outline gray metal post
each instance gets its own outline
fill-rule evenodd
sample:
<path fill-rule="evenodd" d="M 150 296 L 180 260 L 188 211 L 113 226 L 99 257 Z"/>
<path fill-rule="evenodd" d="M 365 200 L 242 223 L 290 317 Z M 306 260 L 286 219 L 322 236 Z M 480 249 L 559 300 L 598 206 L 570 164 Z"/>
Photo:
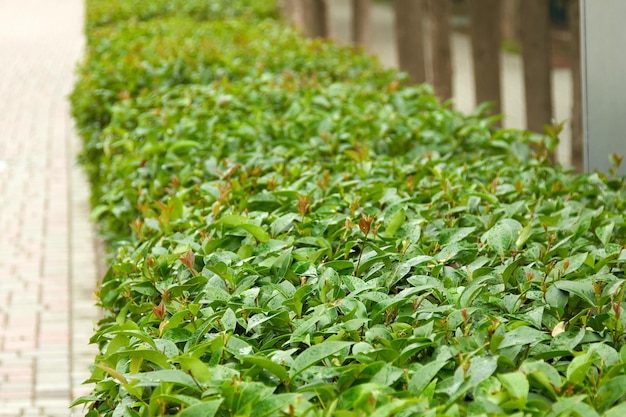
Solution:
<path fill-rule="evenodd" d="M 607 172 L 610 167 L 609 157 L 613 154 L 626 155 L 626 0 L 581 0 L 581 48 L 583 95 L 583 129 L 585 152 L 585 170 Z M 626 160 L 620 168 L 620 174 L 626 174 Z"/>

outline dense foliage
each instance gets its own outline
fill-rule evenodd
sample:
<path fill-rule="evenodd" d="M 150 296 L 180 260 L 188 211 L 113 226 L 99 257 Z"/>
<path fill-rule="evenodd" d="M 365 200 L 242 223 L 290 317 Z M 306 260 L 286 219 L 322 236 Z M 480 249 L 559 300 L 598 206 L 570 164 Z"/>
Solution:
<path fill-rule="evenodd" d="M 600 175 L 574 175 L 551 165 L 544 155 L 548 137 L 490 127 L 493 119 L 459 113 L 436 101 L 428 87 L 409 87 L 401 74 L 382 69 L 372 57 L 325 42 L 305 40 L 278 20 L 270 2 L 188 0 L 184 2 L 88 0 L 88 51 L 71 101 L 79 130 L 85 141 L 82 159 L 94 187 L 94 216 L 111 248 L 111 266 L 97 293 L 106 313 L 92 340 L 101 348 L 90 379 L 97 384 L 92 394 L 75 402 L 87 405 L 87 416 L 401 416 L 623 416 L 626 412 L 626 349 L 624 345 L 624 180 Z"/>

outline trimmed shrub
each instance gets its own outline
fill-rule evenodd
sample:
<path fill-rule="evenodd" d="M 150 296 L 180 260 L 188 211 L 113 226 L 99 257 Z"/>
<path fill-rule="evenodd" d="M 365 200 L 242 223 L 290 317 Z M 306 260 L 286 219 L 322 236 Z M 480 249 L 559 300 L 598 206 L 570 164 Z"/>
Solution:
<path fill-rule="evenodd" d="M 142 21 L 169 16 L 181 16 L 193 18 L 198 21 L 213 20 L 220 20 L 244 16 L 249 20 L 254 20 L 266 18 L 278 18 L 275 0 L 257 0 L 253 1 L 243 0 L 153 0 L 149 2 L 138 0 L 92 0 L 87 3 L 86 15 L 87 35 L 91 37 L 94 28 L 109 25 L 116 25 L 122 22 L 133 21 Z"/>
<path fill-rule="evenodd" d="M 182 15 L 171 17 L 165 1 L 140 23 L 116 3 L 92 2 L 102 8 L 91 18 L 88 56 L 71 100 L 85 145 L 83 160 L 94 187 L 94 215 L 111 249 L 111 266 L 97 293 L 105 315 L 92 339 L 100 348 L 90 381 L 97 383 L 92 395 L 76 400 L 87 405 L 87 416 L 502 416 L 623 415 L 626 390 L 623 305 L 624 265 L 624 180 L 596 175 L 575 175 L 551 165 L 545 157 L 546 137 L 490 127 L 494 119 L 460 113 L 436 101 L 428 86 L 407 86 L 403 75 L 382 69 L 376 61 L 356 51 L 305 39 L 270 18 L 275 12 L 250 10 L 252 2 L 225 3 L 219 19 L 201 21 Z"/>
<path fill-rule="evenodd" d="M 117 25 L 91 30 L 86 60 L 79 69 L 80 76 L 72 95 L 73 113 L 79 133 L 84 137 L 94 137 L 86 141 L 82 160 L 92 181 L 96 181 L 99 175 L 98 166 L 101 152 L 99 136 L 102 129 L 111 123 L 111 106 L 127 99 L 185 84 L 207 85 L 216 82 L 246 82 L 257 77 L 292 72 L 319 84 L 325 84 L 357 79 L 369 85 L 383 86 L 396 77 L 391 71 L 382 69 L 376 61 L 365 55 L 346 49 L 337 48 L 330 43 L 305 41 L 296 33 L 271 20 L 251 21 L 247 18 L 199 22 L 184 16 L 153 19 L 148 22 L 125 21 Z"/>

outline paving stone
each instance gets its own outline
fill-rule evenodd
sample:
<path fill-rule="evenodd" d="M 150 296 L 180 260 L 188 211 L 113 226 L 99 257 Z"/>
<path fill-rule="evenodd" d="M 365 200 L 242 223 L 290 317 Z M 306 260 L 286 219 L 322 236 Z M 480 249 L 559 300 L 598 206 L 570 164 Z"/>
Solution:
<path fill-rule="evenodd" d="M 0 400 L 30 400 L 33 396 L 33 390 L 32 384 L 8 384 L 5 386 L 3 386 L 0 392 Z"/>
<path fill-rule="evenodd" d="M 82 0 L 0 0 L 0 130 L 0 200 L 3 204 L 0 220 L 0 348 L 0 417 L 56 417 L 81 414 L 68 409 L 71 398 L 89 388 L 79 384 L 91 375 L 87 365 L 97 352 L 95 346 L 85 348 L 99 313 L 94 304 L 92 293 L 98 280 L 93 229 L 89 222 L 88 186 L 74 162 L 80 141 L 73 133 L 67 96 L 73 86 L 75 65 L 84 45 L 83 33 L 84 5 Z M 92 288 L 88 291 L 77 291 L 72 288 Z"/>
<path fill-rule="evenodd" d="M 36 373 L 38 382 L 40 382 L 43 378 L 48 381 L 63 380 L 68 373 L 70 366 L 70 357 L 63 357 L 55 355 L 55 356 L 49 358 L 41 357 L 37 362 L 35 372 Z"/>
<path fill-rule="evenodd" d="M 43 410 L 39 409 L 28 409 L 24 410 L 20 417 L 45 417 L 44 413 L 43 415 Z"/>
<path fill-rule="evenodd" d="M 34 379 L 31 368 L 28 368 L 18 372 L 13 372 L 6 375 L 6 384 L 27 384 L 30 386 L 32 386 Z"/>
<path fill-rule="evenodd" d="M 8 401 L 0 399 L 0 417 L 15 417 L 23 415 L 23 411 L 32 407 L 32 400 L 14 400 Z"/>

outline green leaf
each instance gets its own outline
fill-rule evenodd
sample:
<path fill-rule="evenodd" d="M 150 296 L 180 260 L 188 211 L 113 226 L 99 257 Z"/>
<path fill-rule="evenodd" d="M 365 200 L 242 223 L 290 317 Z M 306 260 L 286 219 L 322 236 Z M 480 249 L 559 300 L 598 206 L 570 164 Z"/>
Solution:
<path fill-rule="evenodd" d="M 128 384 L 128 381 L 124 375 L 116 370 L 107 366 L 103 364 L 96 364 L 95 367 L 100 369 L 104 371 L 123 384 Z"/>
<path fill-rule="evenodd" d="M 551 344 L 552 351 L 574 351 L 579 344 L 584 338 L 586 332 L 584 328 L 579 328 L 577 331 L 574 327 L 573 329 L 560 333 L 553 337 Z"/>
<path fill-rule="evenodd" d="M 148 336 L 145 332 L 138 330 L 115 330 L 108 333 L 108 334 L 113 335 L 121 335 L 136 338 L 144 342 L 149 345 L 154 349 L 157 349 L 156 345 L 152 337 Z"/>
<path fill-rule="evenodd" d="M 179 219 L 183 216 L 183 212 L 184 208 L 183 201 L 178 197 L 172 197 L 169 202 L 170 215 L 170 219 L 171 221 L 175 221 Z"/>
<path fill-rule="evenodd" d="M 498 253 L 502 257 L 510 248 L 512 244 L 518 237 L 519 232 L 522 230 L 522 226 L 518 221 L 511 219 L 503 219 L 498 222 L 481 237 L 481 242 L 487 244 L 490 248 Z"/>
<path fill-rule="evenodd" d="M 334 355 L 345 348 L 352 345 L 354 342 L 334 341 L 327 342 L 324 342 L 310 347 L 297 356 L 290 370 L 290 374 L 292 378 L 317 363 L 326 358 Z"/>
<path fill-rule="evenodd" d="M 384 234 L 386 238 L 390 238 L 394 236 L 394 235 L 400 228 L 403 224 L 406 218 L 406 213 L 404 209 L 400 209 L 393 214 L 390 219 L 385 230 Z"/>
<path fill-rule="evenodd" d="M 545 332 L 526 326 L 520 326 L 510 331 L 506 332 L 502 341 L 498 346 L 499 349 L 515 346 L 526 345 L 533 345 L 542 341 L 550 338 Z"/>
<path fill-rule="evenodd" d="M 590 344 L 588 351 L 593 354 L 595 354 L 595 358 L 601 358 L 601 362 L 603 366 L 603 370 L 616 365 L 620 362 L 620 357 L 618 352 L 614 348 L 607 344 L 600 342 Z"/>
<path fill-rule="evenodd" d="M 394 383 L 404 375 L 404 370 L 389 364 L 384 364 L 380 370 L 370 379 L 370 382 L 376 384 L 380 384 L 389 386 L 393 386 Z"/>
<path fill-rule="evenodd" d="M 353 272 L 355 266 L 353 262 L 352 261 L 342 260 L 335 260 L 328 262 L 324 265 L 327 267 L 333 269 L 338 272 L 351 273 Z"/>
<path fill-rule="evenodd" d="M 558 262 L 554 269 L 560 276 L 564 276 L 578 271 L 579 269 L 585 262 L 588 257 L 588 252 L 583 252 L 564 259 Z M 564 267 L 567 266 L 567 268 Z"/>
<path fill-rule="evenodd" d="M 201 145 L 199 142 L 191 140 L 178 140 L 168 147 L 168 152 L 172 153 L 179 154 L 183 153 L 195 148 L 199 148 Z"/>
<path fill-rule="evenodd" d="M 190 331 L 183 328 L 174 328 L 167 331 L 163 334 L 163 338 L 171 341 L 175 343 L 182 342 L 186 342 L 194 335 Z"/>
<path fill-rule="evenodd" d="M 604 378 L 597 392 L 597 398 L 600 399 L 602 405 L 602 409 L 605 410 L 614 404 L 619 400 L 623 400 L 626 393 L 626 375 L 620 375 L 605 379 Z"/>
<path fill-rule="evenodd" d="M 227 308 L 222 317 L 221 320 L 222 325 L 225 331 L 227 331 L 234 332 L 236 328 L 237 323 L 237 319 L 235 314 L 231 308 Z"/>
<path fill-rule="evenodd" d="M 357 384 L 351 387 L 346 390 L 341 394 L 337 403 L 337 408 L 342 409 L 358 409 L 366 405 L 370 405 L 372 400 L 379 396 L 392 393 L 393 389 L 387 385 L 370 383 Z"/>
<path fill-rule="evenodd" d="M 214 224 L 221 224 L 226 226 L 235 227 L 243 225 L 249 223 L 249 218 L 240 215 L 230 214 L 231 215 L 226 215 L 217 220 Z"/>
<path fill-rule="evenodd" d="M 442 263 L 446 263 L 456 258 L 461 252 L 467 248 L 466 244 L 461 243 L 453 243 L 443 246 L 440 252 L 435 255 L 434 259 Z"/>
<path fill-rule="evenodd" d="M 468 193 L 468 195 L 475 196 L 480 198 L 490 203 L 495 205 L 499 204 L 498 198 L 494 195 L 486 193 L 476 192 L 470 192 L 472 193 Z"/>
<path fill-rule="evenodd" d="M 264 229 L 259 226 L 251 224 L 241 224 L 239 227 L 245 230 L 251 234 L 260 242 L 264 243 L 269 241 L 270 240 L 270 236 Z"/>
<path fill-rule="evenodd" d="M 250 316 L 247 323 L 246 332 L 247 333 L 264 323 L 281 314 L 282 312 L 279 311 L 275 313 L 270 315 L 262 313 L 255 314 Z"/>
<path fill-rule="evenodd" d="M 603 417 L 623 417 L 626 413 L 626 402 L 624 402 L 606 411 Z"/>
<path fill-rule="evenodd" d="M 451 229 L 449 229 L 447 236 L 442 233 L 441 239 L 443 243 L 448 244 L 458 242 L 463 240 L 477 229 L 477 228 L 473 226 L 471 227 L 462 227 Z"/>
<path fill-rule="evenodd" d="M 520 371 L 530 376 L 531 375 L 537 379 L 544 387 L 552 389 L 555 388 L 561 388 L 563 383 L 561 376 L 557 370 L 551 365 L 542 361 L 534 361 L 526 360 L 520 368 Z"/>
<path fill-rule="evenodd" d="M 259 241 L 263 243 L 267 242 L 271 239 L 269 235 L 265 230 L 259 226 L 249 223 L 250 219 L 246 217 L 239 215 L 232 214 L 228 215 L 225 215 L 215 222 L 216 225 L 222 225 L 230 227 L 238 227 L 248 232 L 252 235 Z"/>
<path fill-rule="evenodd" d="M 490 276 L 486 275 L 476 279 L 469 283 L 467 287 L 463 288 L 461 293 L 458 299 L 458 306 L 462 308 L 466 308 L 471 306 L 473 302 L 487 286 L 487 281 L 494 279 Z"/>
<path fill-rule="evenodd" d="M 511 372 L 513 373 L 499 374 L 498 378 L 502 384 L 512 397 L 519 399 L 527 399 L 530 387 L 529 383 L 525 374 L 521 372 Z"/>
<path fill-rule="evenodd" d="M 541 306 L 524 312 L 524 316 L 525 320 L 536 328 L 541 329 L 543 325 L 543 319 L 545 307 Z"/>
<path fill-rule="evenodd" d="M 538 218 L 542 225 L 550 226 L 555 227 L 558 225 L 561 219 L 561 214 L 556 214 L 552 216 L 548 216 L 542 215 L 538 217 Z"/>
<path fill-rule="evenodd" d="M 307 318 L 306 320 L 298 322 L 290 337 L 289 342 L 291 344 L 299 343 L 304 341 L 311 331 L 311 329 L 315 327 L 317 323 L 325 318 L 325 314 L 322 312 L 321 314 L 317 314 Z"/>
<path fill-rule="evenodd" d="M 470 377 L 470 385 L 475 386 L 489 377 L 496 371 L 498 366 L 497 362 L 498 356 L 486 355 L 474 357 L 470 359 L 470 364 L 469 368 L 466 375 Z"/>
<path fill-rule="evenodd" d="M 552 284 L 548 289 L 545 294 L 545 299 L 549 306 L 560 309 L 564 309 L 568 302 L 568 293 L 559 289 L 559 288 Z"/>
<path fill-rule="evenodd" d="M 265 357 L 261 356 L 243 356 L 241 360 L 243 364 L 250 364 L 261 367 L 271 373 L 277 377 L 282 381 L 289 381 L 289 375 L 286 369 L 281 365 Z"/>
<path fill-rule="evenodd" d="M 567 368 L 566 375 L 567 380 L 571 383 L 576 384 L 582 383 L 586 379 L 587 373 L 594 361 L 593 357 L 594 356 L 588 353 L 585 353 L 574 358 L 569 364 Z"/>
<path fill-rule="evenodd" d="M 412 400 L 400 399 L 395 398 L 389 403 L 383 405 L 379 407 L 377 407 L 375 411 L 368 415 L 368 417 L 388 417 L 396 415 L 403 410 L 406 410 L 411 401 Z"/>
<path fill-rule="evenodd" d="M 227 343 L 226 344 L 225 349 L 236 357 L 240 357 L 249 355 L 255 350 L 247 341 L 240 337 L 234 335 L 230 335 L 227 339 Z"/>
<path fill-rule="evenodd" d="M 600 417 L 596 411 L 585 402 L 587 395 L 577 395 L 568 398 L 560 397 L 557 402 L 552 405 L 550 413 L 545 417 L 553 417 L 572 416 L 576 415 L 582 417 Z"/>
<path fill-rule="evenodd" d="M 273 236 L 277 236 L 278 234 L 282 233 L 287 230 L 292 223 L 299 218 L 299 215 L 295 213 L 288 213 L 281 216 L 274 221 L 270 226 L 270 231 Z"/>
<path fill-rule="evenodd" d="M 298 401 L 302 398 L 302 394 L 294 393 L 283 393 L 279 394 L 274 394 L 271 396 L 255 403 L 250 417 L 268 417 L 273 415 L 277 412 L 282 410 L 283 411 L 291 405 L 295 407 Z"/>
<path fill-rule="evenodd" d="M 223 401 L 224 400 L 221 399 L 217 400 L 212 400 L 193 405 L 185 409 L 178 414 L 176 414 L 180 417 L 214 417 Z"/>
<path fill-rule="evenodd" d="M 144 372 L 132 375 L 132 379 L 131 383 L 141 386 L 157 386 L 164 382 L 179 385 L 189 389 L 193 391 L 200 392 L 201 390 L 191 376 L 186 373 L 179 370 L 172 370 L 163 370 L 147 372 Z"/>
<path fill-rule="evenodd" d="M 520 232 L 518 237 L 515 243 L 517 249 L 521 249 L 524 245 L 530 236 L 532 228 L 532 223 L 528 223 Z"/>
<path fill-rule="evenodd" d="M 590 306 L 594 307 L 596 304 L 595 296 L 595 292 L 593 287 L 593 283 L 589 280 L 583 281 L 556 281 L 553 285 L 557 288 L 561 290 L 577 296 L 583 300 Z"/>
<path fill-rule="evenodd" d="M 167 357 L 162 353 L 158 351 L 151 350 L 145 349 L 138 349 L 136 350 L 128 350 L 117 352 L 111 355 L 107 356 L 106 361 L 115 363 L 122 358 L 138 358 L 155 364 L 161 368 L 166 369 L 170 369 L 170 364 Z"/>
<path fill-rule="evenodd" d="M 576 239 L 580 237 L 586 233 L 589 229 L 591 225 L 592 220 L 592 216 L 588 214 L 586 215 L 581 216 L 576 226 L 575 232 L 574 235 L 574 239 Z"/>
<path fill-rule="evenodd" d="M 275 278 L 275 282 L 282 281 L 285 277 L 292 261 L 291 248 L 283 252 L 276 260 L 271 266 L 270 271 Z"/>
<path fill-rule="evenodd" d="M 210 381 L 212 377 L 211 373 L 207 364 L 201 360 L 195 357 L 189 356 L 180 356 L 175 359 L 180 365 L 181 369 L 192 374 L 195 379 L 203 383 Z"/>
<path fill-rule="evenodd" d="M 603 245 L 607 245 L 609 242 L 612 236 L 615 225 L 614 223 L 610 223 L 602 226 L 598 226 L 595 231 L 596 236 L 599 238 Z"/>
<path fill-rule="evenodd" d="M 411 393 L 416 396 L 419 396 L 441 369 L 445 366 L 448 361 L 442 360 L 436 360 L 421 367 L 414 373 L 409 382 L 407 389 Z"/>
<path fill-rule="evenodd" d="M 486 398 L 479 398 L 474 399 L 468 406 L 468 415 L 472 416 L 497 415 L 507 415 L 498 405 L 490 401 Z"/>
<path fill-rule="evenodd" d="M 92 210 L 90 214 L 89 219 L 92 223 L 98 221 L 101 216 L 105 213 L 111 210 L 109 206 L 107 205 L 96 205 Z"/>
<path fill-rule="evenodd" d="M 157 346 L 158 352 L 164 354 L 168 359 L 172 359 L 175 355 L 176 356 L 180 353 L 178 348 L 174 342 L 165 338 L 155 339 L 155 343 Z"/>
<path fill-rule="evenodd" d="M 176 394 L 166 394 L 156 395 L 156 393 L 151 397 L 151 401 L 157 399 L 161 399 L 174 404 L 179 404 L 184 406 L 189 407 L 196 404 L 200 404 L 202 401 L 194 397 L 195 396 Z"/>

